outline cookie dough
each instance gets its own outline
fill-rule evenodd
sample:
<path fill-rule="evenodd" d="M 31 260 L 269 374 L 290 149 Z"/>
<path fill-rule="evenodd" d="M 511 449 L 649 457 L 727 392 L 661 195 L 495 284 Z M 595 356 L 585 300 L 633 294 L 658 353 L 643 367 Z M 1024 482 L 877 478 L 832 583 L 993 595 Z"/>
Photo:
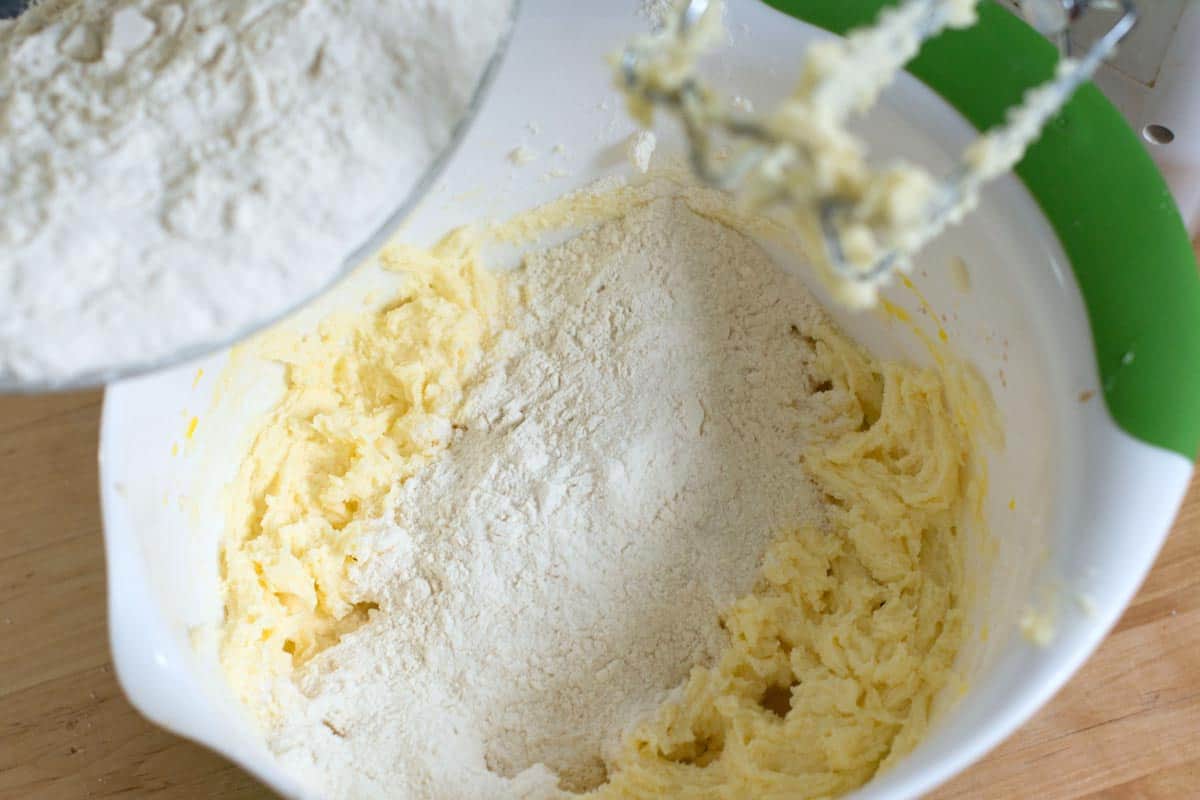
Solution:
<path fill-rule="evenodd" d="M 938 694 L 955 679 L 954 661 L 964 638 L 965 590 L 964 553 L 967 525 L 978 535 L 986 476 L 979 450 L 981 425 L 990 418 L 990 402 L 981 382 L 928 339 L 935 365 L 927 368 L 876 359 L 826 323 L 810 342 L 817 355 L 814 377 L 822 397 L 810 445 L 801 455 L 824 506 L 824 521 L 783 530 L 767 549 L 758 583 L 721 617 L 729 641 L 713 664 L 698 664 L 665 703 L 613 736 L 611 750 L 600 754 L 608 780 L 587 794 L 599 798 L 820 798 L 840 795 L 859 787 L 913 749 L 931 724 Z M 244 703 L 261 706 L 269 682 L 292 672 L 365 622 L 373 610 L 348 598 L 346 575 L 363 554 L 356 547 L 365 530 L 390 506 L 395 485 L 415 474 L 447 445 L 468 385 L 506 316 L 502 279 L 478 265 L 478 240 L 464 232 L 450 236 L 429 253 L 394 247 L 381 257 L 385 266 L 405 274 L 403 290 L 381 307 L 330 317 L 311 334 L 273 354 L 288 367 L 285 398 L 261 425 L 236 481 L 230 531 L 223 552 L 226 612 L 222 657 L 224 669 Z M 636 188 L 566 198 L 489 232 L 491 242 L 528 241 L 541 234 L 620 215 L 649 197 Z M 738 217 L 715 194 L 689 190 L 684 195 L 695 212 L 737 227 Z M 578 796 L 556 789 L 548 797 Z"/>
<path fill-rule="evenodd" d="M 370 609 L 345 597 L 346 571 L 357 559 L 356 544 L 363 528 L 383 512 L 386 497 L 397 483 L 416 472 L 447 444 L 468 378 L 473 374 L 492 330 L 502 317 L 503 304 L 495 275 L 479 267 L 463 235 L 449 237 L 430 252 L 392 245 L 379 256 L 383 268 L 404 273 L 404 286 L 381 308 L 346 312 L 324 320 L 313 333 L 268 355 L 285 365 L 287 386 L 281 402 L 258 429 L 234 483 L 229 526 L 221 556 L 225 610 L 222 663 L 237 695 L 246 701 L 264 696 L 266 681 L 286 673 L 364 622 Z"/>
<path fill-rule="evenodd" d="M 604 798 L 822 798 L 852 791 L 914 749 L 929 725 L 936 695 L 951 681 L 953 664 L 964 635 L 964 521 L 971 513 L 968 501 L 979 490 L 972 422 L 979 407 L 988 403 L 980 382 L 955 367 L 951 382 L 938 371 L 876 360 L 832 329 L 817 344 L 821 369 L 838 408 L 836 425 L 805 456 L 811 476 L 827 500 L 827 526 L 798 528 L 780 537 L 768 551 L 757 588 L 734 604 L 722 621 L 731 639 L 716 665 L 695 668 L 682 692 L 629 735 L 614 762 L 610 782 L 596 794 Z"/>

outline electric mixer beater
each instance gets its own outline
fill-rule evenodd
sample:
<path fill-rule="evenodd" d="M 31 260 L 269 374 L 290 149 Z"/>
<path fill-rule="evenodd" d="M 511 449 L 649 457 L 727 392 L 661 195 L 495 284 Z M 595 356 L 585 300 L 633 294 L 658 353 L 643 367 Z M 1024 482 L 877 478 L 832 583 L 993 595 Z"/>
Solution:
<path fill-rule="evenodd" d="M 809 49 L 796 90 L 773 111 L 762 116 L 741 112 L 725 104 L 695 73 L 696 59 L 720 37 L 721 3 L 708 0 L 687 0 L 661 30 L 632 42 L 619 56 L 618 81 L 625 88 L 632 113 L 648 125 L 654 108 L 663 108 L 679 118 L 688 141 L 693 169 L 706 182 L 737 191 L 751 207 L 783 209 L 812 243 L 818 269 L 847 305 L 872 305 L 879 287 L 896 271 L 908 271 L 910 255 L 975 207 L 982 185 L 1012 169 L 1052 117 L 1115 50 L 1138 21 L 1133 0 L 1028 0 L 1022 7 L 1027 20 L 1042 33 L 1062 40 L 1065 53 L 1052 80 L 1027 92 L 1021 104 L 1009 111 L 1007 122 L 984 133 L 961 155 L 957 168 L 940 180 L 919 167 L 901 162 L 879 170 L 867 164 L 865 146 L 845 128 L 850 117 L 867 110 L 924 43 L 945 30 L 974 25 L 979 0 L 909 0 L 883 13 L 873 26 Z M 1106 8 L 1117 12 L 1116 22 L 1078 60 L 1066 48 L 1069 27 L 1086 15 Z"/>

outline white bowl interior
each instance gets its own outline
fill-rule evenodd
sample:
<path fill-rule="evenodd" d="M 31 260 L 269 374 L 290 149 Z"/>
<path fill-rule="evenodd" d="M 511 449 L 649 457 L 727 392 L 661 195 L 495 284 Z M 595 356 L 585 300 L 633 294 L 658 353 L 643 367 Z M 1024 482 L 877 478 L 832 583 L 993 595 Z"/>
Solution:
<path fill-rule="evenodd" d="M 1099 396 L 1081 403 L 1080 393 L 1099 389 L 1086 316 L 1067 261 L 1046 221 L 1020 183 L 1008 177 L 987 191 L 981 209 L 926 250 L 913 280 L 940 316 L 955 349 L 973 363 L 989 384 L 1005 426 L 1007 447 L 990 455 L 989 521 L 994 553 L 975 537 L 983 600 L 972 609 L 970 637 L 960 659 L 969 690 L 948 707 L 925 742 L 907 760 L 857 793 L 856 797 L 913 796 L 968 764 L 1024 720 L 1075 670 L 1117 617 L 1154 557 L 1180 499 L 1190 466 L 1183 460 L 1135 441 L 1114 427 Z M 246 355 L 229 369 L 229 352 L 111 387 L 106 402 L 101 448 L 113 645 L 119 675 L 134 704 L 155 721 L 230 756 L 286 795 L 301 793 L 281 774 L 225 690 L 213 653 L 192 630 L 220 619 L 216 552 L 224 521 L 224 487 L 233 476 L 253 421 L 271 405 L 280 387 L 280 370 Z M 624 141 L 632 130 L 601 59 L 642 23 L 629 8 L 605 4 L 527 0 L 510 51 L 479 117 L 444 175 L 404 229 L 407 239 L 427 243 L 452 226 L 484 218 L 502 218 L 605 176 L 632 172 L 624 158 Z M 731 48 L 712 66 L 719 80 L 762 107 L 791 88 L 797 53 L 824 33 L 746 0 L 731 3 Z M 898 154 L 945 171 L 975 132 L 955 111 L 907 75 L 863 125 L 875 153 Z M 905 327 L 876 314 L 834 312 L 842 326 L 879 355 L 925 360 L 925 349 Z M 286 324 L 302 327 L 390 279 L 366 268 Z M 1058 633 L 1049 647 L 1037 647 L 1021 637 L 1017 620 L 1030 605 L 1053 615 Z M 948 263 L 958 256 L 967 263 L 971 287 L 965 291 L 952 280 Z M 679 139 L 661 133 L 656 160 L 681 152 Z M 505 156 L 522 143 L 540 157 L 518 167 Z M 916 312 L 912 294 L 900 288 L 888 296 Z"/>

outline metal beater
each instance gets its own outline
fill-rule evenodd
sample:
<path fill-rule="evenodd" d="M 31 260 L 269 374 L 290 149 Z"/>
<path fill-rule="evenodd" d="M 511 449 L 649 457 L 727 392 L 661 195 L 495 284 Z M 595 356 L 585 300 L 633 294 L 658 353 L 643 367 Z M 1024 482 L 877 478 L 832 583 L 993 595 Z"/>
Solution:
<path fill-rule="evenodd" d="M 917 222 L 891 227 L 877 223 L 864 211 L 863 196 L 843 192 L 836 186 L 813 187 L 786 176 L 812 154 L 812 138 L 793 136 L 771 118 L 739 112 L 722 102 L 691 70 L 696 56 L 715 41 L 713 15 L 721 10 L 708 0 L 687 0 L 659 33 L 633 43 L 621 53 L 618 75 L 630 98 L 631 108 L 647 120 L 652 108 L 664 108 L 679 118 L 689 143 L 692 168 L 705 182 L 731 189 L 753 184 L 753 202 L 761 206 L 785 206 L 810 220 L 823 246 L 822 260 L 836 278 L 874 297 L 874 287 L 898 269 L 907 268 L 907 257 L 972 208 L 984 183 L 1012 169 L 1054 115 L 1111 54 L 1138 21 L 1133 0 L 1024 0 L 1023 15 L 1040 33 L 1059 39 L 1065 52 L 1054 79 L 1028 92 L 1020 105 L 1010 110 L 1006 123 L 985 133 L 965 152 L 958 167 L 941 180 L 927 179 Z M 908 0 L 883 14 L 873 27 L 852 32 L 834 48 L 839 65 L 798 90 L 813 109 L 819 99 L 823 125 L 836 127 L 874 103 L 879 93 L 928 40 L 948 28 L 973 25 L 977 0 Z M 1109 31 L 1076 60 L 1066 50 L 1068 26 L 1097 7 L 1120 12 Z M 848 238 L 854 237 L 856 258 L 849 255 Z M 870 171 L 874 178 L 888 179 L 882 172 Z M 716 146 L 717 137 L 734 149 Z M 921 178 L 921 174 L 910 171 L 908 178 Z"/>

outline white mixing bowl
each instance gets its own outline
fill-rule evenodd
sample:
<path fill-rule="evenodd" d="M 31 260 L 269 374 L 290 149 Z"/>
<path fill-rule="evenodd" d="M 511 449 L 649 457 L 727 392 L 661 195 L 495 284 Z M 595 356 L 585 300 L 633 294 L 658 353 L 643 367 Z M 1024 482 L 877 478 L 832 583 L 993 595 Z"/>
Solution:
<path fill-rule="evenodd" d="M 914 797 L 964 768 L 1020 725 L 1068 679 L 1116 621 L 1155 558 L 1186 487 L 1198 432 L 1187 412 L 1200 409 L 1195 363 L 1200 363 L 1200 292 L 1183 229 L 1153 168 L 1112 108 L 1089 93 L 1033 157 L 1036 198 L 1014 177 L 989 188 L 982 209 L 923 253 L 915 281 L 944 320 L 955 348 L 975 363 L 990 385 L 1006 427 L 1007 449 L 992 455 L 988 516 L 995 549 L 985 601 L 972 611 L 970 638 L 960 658 L 969 686 L 910 757 L 853 795 L 860 798 Z M 229 352 L 110 387 L 104 409 L 101 458 L 112 645 L 118 675 L 133 704 L 154 722 L 230 757 L 284 795 L 304 794 L 276 765 L 226 690 L 210 648 L 195 647 L 193 629 L 220 619 L 216 549 L 224 525 L 222 488 L 233 476 L 251 424 L 271 403 L 279 387 L 279 369 L 244 357 L 220 380 Z M 406 226 L 405 238 L 426 243 L 455 224 L 511 214 L 605 175 L 629 173 L 622 147 L 633 127 L 625 118 L 601 59 L 643 23 L 624 5 L 527 0 L 506 61 L 475 124 L 435 189 Z M 1044 75 L 1050 57 L 1031 31 L 990 11 L 982 30 L 959 35 L 918 68 L 977 122 L 1009 103 L 1031 60 Z M 749 0 L 731 3 L 731 47 L 715 69 L 721 83 L 737 89 L 760 108 L 788 90 L 801 49 L 826 33 Z M 917 80 L 906 75 L 865 124 L 876 153 L 898 153 L 943 170 L 976 133 L 962 114 Z M 845 328 L 882 356 L 924 357 L 912 334 L 876 315 L 835 314 Z M 805 0 L 813 19 L 837 30 L 878 3 Z M 304 326 L 379 278 L 362 272 L 288 324 Z M 1028 607 L 1052 615 L 1056 635 L 1044 648 L 1022 637 L 1018 620 Z M 987 47 L 1017 42 L 1024 53 L 999 64 Z M 521 143 L 541 157 L 518 167 L 505 156 Z M 956 256 L 968 264 L 969 289 L 949 279 Z M 1153 257 L 1122 263 L 1116 253 L 1153 253 Z M 655 158 L 680 150 L 668 135 Z M 913 309 L 912 295 L 901 289 L 890 296 Z M 1010 97 L 975 97 L 972 80 L 992 93 Z M 1105 185 L 1105 174 L 1120 175 L 1120 184 Z M 1196 325 L 1178 324 L 1189 308 Z M 1109 159 L 1077 164 L 1101 152 Z"/>

